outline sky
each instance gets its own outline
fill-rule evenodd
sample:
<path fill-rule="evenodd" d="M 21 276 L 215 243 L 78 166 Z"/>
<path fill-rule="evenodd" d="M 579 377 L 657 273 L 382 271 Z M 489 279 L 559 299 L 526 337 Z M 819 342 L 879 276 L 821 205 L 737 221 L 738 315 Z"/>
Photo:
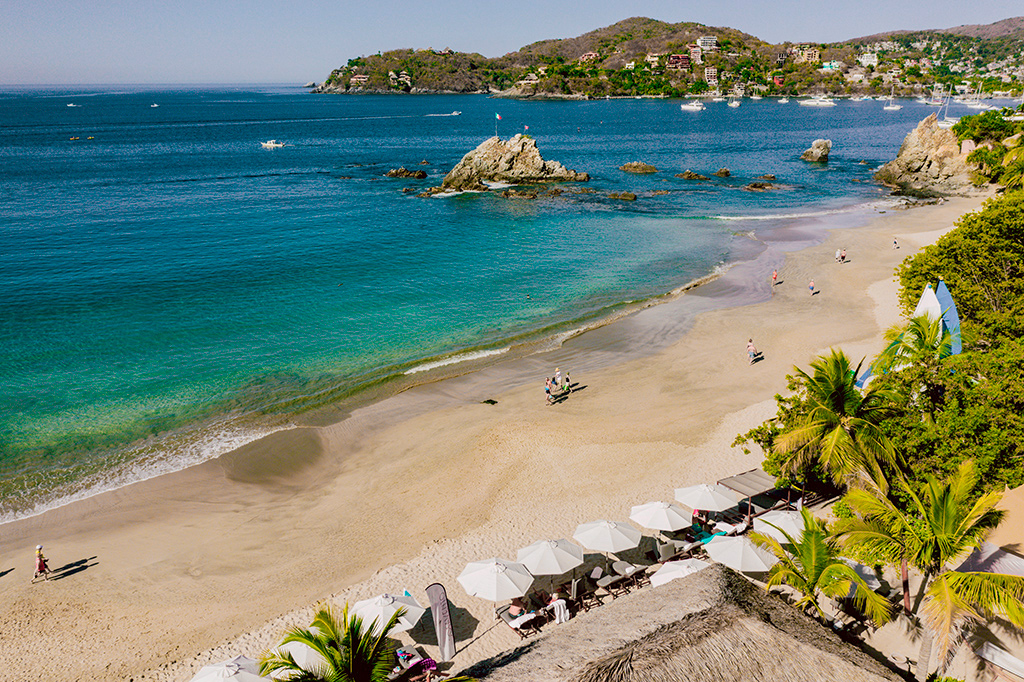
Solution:
<path fill-rule="evenodd" d="M 1024 14 L 1021 0 L 817 0 L 722 0 L 715 2 L 684 0 L 588 0 L 584 2 L 560 2 L 549 0 L 421 0 L 417 2 L 390 0 L 23 0 L 0 0 L 0 84 L 299 83 L 324 80 L 332 69 L 354 57 L 399 48 L 444 48 L 496 57 L 538 40 L 573 37 L 636 15 L 672 22 L 690 21 L 738 29 L 770 42 L 833 42 L 889 30 L 945 28 L 966 24 L 984 24 Z"/>

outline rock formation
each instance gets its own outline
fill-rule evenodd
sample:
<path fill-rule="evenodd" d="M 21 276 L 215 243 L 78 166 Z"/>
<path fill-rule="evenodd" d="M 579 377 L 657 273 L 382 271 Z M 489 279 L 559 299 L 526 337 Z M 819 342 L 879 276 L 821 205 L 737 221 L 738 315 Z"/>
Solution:
<path fill-rule="evenodd" d="M 729 169 L 724 167 L 712 174 L 718 177 L 730 177 L 731 173 Z"/>
<path fill-rule="evenodd" d="M 773 174 L 765 174 L 757 177 L 759 180 L 763 180 L 771 182 L 776 180 L 776 176 Z"/>
<path fill-rule="evenodd" d="M 683 179 L 692 180 L 709 180 L 708 177 L 694 172 L 689 169 L 681 173 L 676 174 L 675 177 Z"/>
<path fill-rule="evenodd" d="M 607 196 L 612 199 L 616 199 L 626 201 L 636 201 L 637 197 L 636 193 L 625 191 L 620 193 L 611 193 Z"/>
<path fill-rule="evenodd" d="M 407 178 L 424 179 L 427 177 L 427 173 L 422 170 L 412 170 L 406 169 L 404 166 L 397 169 L 391 169 L 385 174 L 387 177 L 398 178 Z"/>
<path fill-rule="evenodd" d="M 771 183 L 759 181 L 753 181 L 743 188 L 749 191 L 766 191 L 771 189 L 774 187 Z"/>
<path fill-rule="evenodd" d="M 442 186 L 445 191 L 477 190 L 487 190 L 484 180 L 522 184 L 557 181 L 589 181 L 589 175 L 571 170 L 554 161 L 545 161 L 541 156 L 534 139 L 518 134 L 505 142 L 497 137 L 490 138 L 465 155 L 459 163 L 445 176 Z"/>
<path fill-rule="evenodd" d="M 634 161 L 625 164 L 619 167 L 619 170 L 630 173 L 645 174 L 653 173 L 657 172 L 657 168 L 650 164 L 644 162 Z"/>
<path fill-rule="evenodd" d="M 967 153 L 962 151 L 956 137 L 951 130 L 940 128 L 937 123 L 937 116 L 933 113 L 919 123 L 917 127 L 906 136 L 895 159 L 887 163 L 874 175 L 875 179 L 888 186 L 912 193 L 928 195 L 933 194 L 957 194 L 969 191 L 972 186 L 973 167 L 967 161 Z"/>
<path fill-rule="evenodd" d="M 820 139 L 816 139 L 812 144 L 810 148 L 803 152 L 800 158 L 805 161 L 814 162 L 827 162 L 832 145 L 831 140 Z"/>

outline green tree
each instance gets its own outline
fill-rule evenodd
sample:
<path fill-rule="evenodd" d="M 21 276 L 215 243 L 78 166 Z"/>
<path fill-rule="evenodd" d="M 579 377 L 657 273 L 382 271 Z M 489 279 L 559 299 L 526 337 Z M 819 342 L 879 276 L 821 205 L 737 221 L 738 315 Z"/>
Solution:
<path fill-rule="evenodd" d="M 827 532 L 825 525 L 804 508 L 801 513 L 805 527 L 798 539 L 779 529 L 787 541 L 783 543 L 768 535 L 754 532 L 749 536 L 753 543 L 772 552 L 779 561 L 770 569 L 766 585 L 768 589 L 782 585 L 790 586 L 801 595 L 795 606 L 810 610 L 824 621 L 825 615 L 819 603 L 820 596 L 836 599 L 845 598 L 853 588 L 855 605 L 879 626 L 890 620 L 890 606 L 888 600 L 872 590 L 850 565 L 841 560 L 839 541 Z"/>
<path fill-rule="evenodd" d="M 792 472 L 806 470 L 817 461 L 838 486 L 861 480 L 873 480 L 884 486 L 882 466 L 892 468 L 898 465 L 898 457 L 879 425 L 895 408 L 895 394 L 872 383 L 863 393 L 854 385 L 863 361 L 854 369 L 843 351 L 833 349 L 828 356 L 823 356 L 811 363 L 812 375 L 796 367 L 798 383 L 805 395 L 805 412 L 775 439 L 774 448 L 780 453 L 788 456 L 787 469 Z"/>
<path fill-rule="evenodd" d="M 309 647 L 323 659 L 321 663 L 304 668 L 297 663 L 290 652 L 277 650 L 268 653 L 261 659 L 260 672 L 265 675 L 280 671 L 285 675 L 281 678 L 295 682 L 385 682 L 393 667 L 394 651 L 389 643 L 388 636 L 405 610 L 400 608 L 380 629 L 379 634 L 373 634 L 378 624 L 376 620 L 366 628 L 361 618 L 350 612 L 346 602 L 339 619 L 329 605 L 321 606 L 317 611 L 309 628 L 293 627 L 287 631 L 280 644 L 297 642 Z"/>
<path fill-rule="evenodd" d="M 921 410 L 928 423 L 934 423 L 934 414 L 941 401 L 943 385 L 939 377 L 942 360 L 951 355 L 952 338 L 949 332 L 944 330 L 940 318 L 933 319 L 926 315 L 910 318 L 906 325 L 895 325 L 885 332 L 886 347 L 879 356 L 873 368 L 874 374 L 885 374 L 905 368 L 915 374 L 913 395 L 906 396 L 912 402 L 921 397 Z"/>
<path fill-rule="evenodd" d="M 923 574 L 921 590 L 923 600 L 919 612 L 924 629 L 918 667 L 918 679 L 923 682 L 927 676 L 933 643 L 938 643 L 940 673 L 944 671 L 952 652 L 951 643 L 955 634 L 972 621 L 1001 616 L 1024 628 L 1024 577 L 982 572 L 956 572 L 950 567 L 983 542 L 985 538 L 1001 521 L 1004 512 L 994 509 L 1002 494 L 994 490 L 974 497 L 979 477 L 973 461 L 965 460 L 953 475 L 942 481 L 927 475 L 920 491 L 916 491 L 901 477 L 897 477 L 901 497 L 906 500 L 906 512 L 878 490 L 850 490 L 845 500 L 860 518 L 845 522 L 840 530 L 846 542 L 856 544 L 891 563 L 907 562 Z"/>

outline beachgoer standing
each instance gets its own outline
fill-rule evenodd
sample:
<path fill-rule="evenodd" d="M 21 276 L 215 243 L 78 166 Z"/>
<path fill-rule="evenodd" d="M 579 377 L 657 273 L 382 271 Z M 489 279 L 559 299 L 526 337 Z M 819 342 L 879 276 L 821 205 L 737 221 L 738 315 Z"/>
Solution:
<path fill-rule="evenodd" d="M 560 386 L 561 384 L 561 374 L 560 369 L 556 367 L 556 369 L 554 377 L 554 383 L 556 387 Z"/>
<path fill-rule="evenodd" d="M 749 364 L 754 364 L 756 357 L 758 353 L 756 348 L 751 337 L 748 341 L 747 348 L 747 352 L 749 360 Z"/>
<path fill-rule="evenodd" d="M 43 549 L 42 545 L 37 545 L 35 559 L 36 563 L 35 572 L 33 577 L 33 581 L 40 576 L 44 577 L 44 579 L 49 580 L 51 571 L 48 567 L 47 559 L 43 554 Z"/>
<path fill-rule="evenodd" d="M 840 257 L 840 261 L 841 263 L 845 263 L 846 259 L 846 250 L 844 247 L 841 252 Z"/>
<path fill-rule="evenodd" d="M 546 403 L 551 404 L 553 400 L 551 390 L 552 384 L 550 378 L 546 378 L 545 385 Z"/>
<path fill-rule="evenodd" d="M 777 269 L 774 269 L 772 275 L 772 284 L 773 288 L 776 286 L 778 278 L 778 273 Z"/>
<path fill-rule="evenodd" d="M 809 281 L 809 290 L 811 295 L 813 296 L 815 292 L 815 287 L 813 279 Z"/>
<path fill-rule="evenodd" d="M 895 250 L 899 248 L 897 239 L 894 235 L 893 244 L 893 249 Z"/>
<path fill-rule="evenodd" d="M 567 393 L 571 393 L 571 381 L 569 372 L 566 372 L 563 383 L 562 390 Z"/>
<path fill-rule="evenodd" d="M 840 258 L 841 250 L 837 248 L 836 252 L 835 253 L 835 260 L 837 263 L 840 262 Z"/>

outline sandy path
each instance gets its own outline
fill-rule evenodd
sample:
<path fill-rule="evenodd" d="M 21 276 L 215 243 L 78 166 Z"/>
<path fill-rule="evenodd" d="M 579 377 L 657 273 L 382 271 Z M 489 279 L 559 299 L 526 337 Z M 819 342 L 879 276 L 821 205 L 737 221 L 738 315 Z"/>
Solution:
<path fill-rule="evenodd" d="M 255 655 L 278 638 L 285 624 L 308 622 L 309 606 L 319 599 L 356 600 L 408 588 L 424 604 L 423 588 L 434 580 L 446 584 L 457 620 L 458 668 L 513 646 L 518 639 L 506 628 L 494 628 L 492 604 L 467 596 L 454 579 L 468 561 L 495 556 L 514 558 L 516 549 L 544 537 L 569 537 L 578 523 L 605 517 L 625 521 L 630 505 L 672 497 L 673 487 L 718 479 L 759 465 L 760 457 L 729 447 L 734 437 L 774 413 L 773 394 L 785 391 L 785 374 L 838 344 L 856 359 L 881 349 L 880 329 L 897 321 L 893 268 L 917 246 L 932 240 L 981 199 L 954 199 L 944 204 L 885 214 L 866 227 L 836 231 L 824 244 L 786 256 L 773 297 L 758 304 L 703 313 L 686 336 L 662 352 L 573 379 L 586 386 L 560 405 L 546 406 L 539 386 L 512 388 L 500 394 L 475 394 L 471 383 L 457 379 L 422 387 L 359 411 L 335 426 L 279 433 L 232 454 L 179 473 L 144 482 L 0 528 L 0 590 L 6 605 L 0 617 L 0 668 L 15 679 L 132 679 L 187 680 L 200 664 L 238 653 Z M 86 568 L 62 580 L 29 586 L 32 546 L 44 542 L 54 567 L 84 558 Z M 403 421 L 389 418 L 420 391 L 441 406 Z M 766 353 L 764 361 L 749 367 L 744 351 L 748 336 Z M 832 254 L 838 246 L 848 249 L 850 263 L 835 265 Z M 806 286 L 813 277 L 820 294 L 810 297 Z M 485 397 L 498 399 L 497 406 L 479 404 Z M 429 626 L 412 632 L 430 637 Z M 893 234 L 903 247 L 892 250 Z"/>

